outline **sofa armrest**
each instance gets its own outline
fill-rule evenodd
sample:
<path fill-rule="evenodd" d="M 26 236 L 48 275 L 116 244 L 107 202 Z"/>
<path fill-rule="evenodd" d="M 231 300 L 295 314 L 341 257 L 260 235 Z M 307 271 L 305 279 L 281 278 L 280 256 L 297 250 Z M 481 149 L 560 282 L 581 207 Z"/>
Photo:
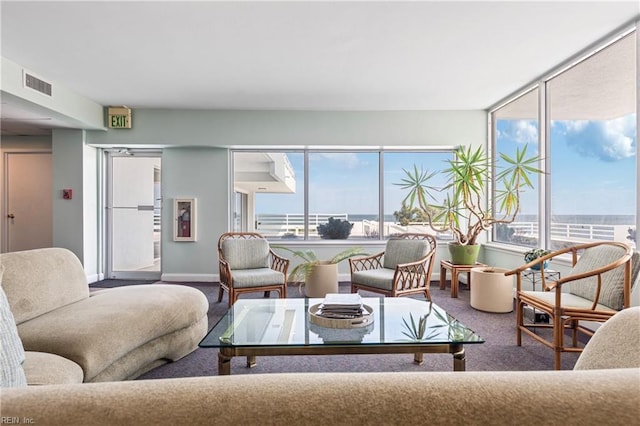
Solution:
<path fill-rule="evenodd" d="M 622 368 L 640 368 L 640 305 L 620 311 L 601 325 L 586 345 L 574 367 L 575 370 Z"/>

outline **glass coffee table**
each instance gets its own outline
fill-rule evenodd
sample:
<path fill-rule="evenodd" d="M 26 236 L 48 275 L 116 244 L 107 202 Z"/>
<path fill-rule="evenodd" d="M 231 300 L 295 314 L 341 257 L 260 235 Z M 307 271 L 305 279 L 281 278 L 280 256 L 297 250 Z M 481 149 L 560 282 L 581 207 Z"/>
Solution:
<path fill-rule="evenodd" d="M 464 344 L 479 344 L 485 341 L 476 333 L 459 322 L 436 304 L 404 297 L 400 298 L 362 298 L 364 305 L 371 308 L 373 320 L 368 325 L 351 328 L 332 328 L 321 326 L 310 319 L 309 309 L 322 303 L 323 299 L 294 298 L 290 299 L 239 299 L 209 332 L 198 345 L 203 348 L 219 348 L 218 363 L 218 375 L 229 375 L 231 359 L 237 356 L 247 356 L 247 367 L 255 366 L 257 356 L 299 355 L 377 354 L 414 353 L 414 362 L 421 364 L 425 353 L 449 353 L 453 355 L 453 371 L 465 371 Z M 426 323 L 422 334 L 419 325 L 419 319 L 426 316 Z"/>

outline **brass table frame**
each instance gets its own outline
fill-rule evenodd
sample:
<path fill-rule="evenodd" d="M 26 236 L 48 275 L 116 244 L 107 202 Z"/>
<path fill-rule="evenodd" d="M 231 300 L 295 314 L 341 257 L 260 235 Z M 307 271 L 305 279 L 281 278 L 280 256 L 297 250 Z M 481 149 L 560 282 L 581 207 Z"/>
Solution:
<path fill-rule="evenodd" d="M 464 345 L 469 344 L 484 343 L 483 339 L 435 304 L 409 298 L 362 298 L 363 303 L 371 307 L 376 319 L 368 325 L 354 328 L 360 332 L 353 337 L 349 331 L 321 326 L 307 314 L 313 305 L 317 306 L 323 299 L 260 299 L 240 300 L 230 308 L 198 345 L 203 348 L 218 348 L 218 375 L 231 375 L 231 359 L 244 355 L 247 359 L 247 367 L 255 366 L 257 356 L 303 355 L 414 354 L 413 361 L 420 366 L 424 361 L 424 354 L 437 353 L 453 355 L 453 371 L 465 371 L 466 361 Z M 427 322 L 424 339 L 408 340 L 410 330 L 407 321 L 414 322 L 420 315 L 425 319 L 433 314 Z M 304 320 L 299 320 L 300 313 L 304 313 Z M 462 332 L 462 337 L 451 335 Z M 348 332 L 345 339 L 342 331 Z"/>
<path fill-rule="evenodd" d="M 465 371 L 466 365 L 466 358 L 463 343 L 437 344 L 417 343 L 416 344 L 344 345 L 322 346 L 241 346 L 234 347 L 228 346 L 220 347 L 218 358 L 218 375 L 231 375 L 231 358 L 238 356 L 247 356 L 247 367 L 256 366 L 256 356 L 304 355 L 341 355 L 364 354 L 393 354 L 414 353 L 414 362 L 420 366 L 423 362 L 423 354 L 428 353 L 449 353 L 453 355 L 453 371 Z"/>

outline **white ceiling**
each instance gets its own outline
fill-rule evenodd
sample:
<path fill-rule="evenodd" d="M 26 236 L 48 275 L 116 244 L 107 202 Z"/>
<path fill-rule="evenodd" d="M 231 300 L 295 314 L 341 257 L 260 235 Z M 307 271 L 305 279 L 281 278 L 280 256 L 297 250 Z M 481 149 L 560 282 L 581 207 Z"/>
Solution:
<path fill-rule="evenodd" d="M 159 2 L 59 2 L 1 1 L 1 56 L 34 72 L 38 76 L 64 86 L 102 105 L 125 105 L 134 108 L 326 110 L 366 110 L 485 109 L 540 76 L 593 43 L 640 16 L 640 1 L 563 1 L 527 2 L 522 1 L 312 2 L 233 1 Z"/>

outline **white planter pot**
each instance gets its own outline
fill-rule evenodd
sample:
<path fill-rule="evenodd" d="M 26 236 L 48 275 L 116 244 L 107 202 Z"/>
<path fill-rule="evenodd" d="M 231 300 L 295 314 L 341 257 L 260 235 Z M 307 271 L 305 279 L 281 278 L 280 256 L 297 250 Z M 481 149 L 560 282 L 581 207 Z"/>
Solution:
<path fill-rule="evenodd" d="M 476 309 L 489 312 L 502 313 L 511 312 L 513 309 L 513 277 L 503 275 L 509 270 L 501 268 L 478 267 L 470 269 L 471 275 L 470 302 L 471 306 Z"/>
<path fill-rule="evenodd" d="M 324 298 L 329 293 L 339 293 L 338 278 L 338 264 L 321 263 L 315 266 L 306 283 L 305 284 L 305 293 L 307 297 L 316 298 Z"/>

